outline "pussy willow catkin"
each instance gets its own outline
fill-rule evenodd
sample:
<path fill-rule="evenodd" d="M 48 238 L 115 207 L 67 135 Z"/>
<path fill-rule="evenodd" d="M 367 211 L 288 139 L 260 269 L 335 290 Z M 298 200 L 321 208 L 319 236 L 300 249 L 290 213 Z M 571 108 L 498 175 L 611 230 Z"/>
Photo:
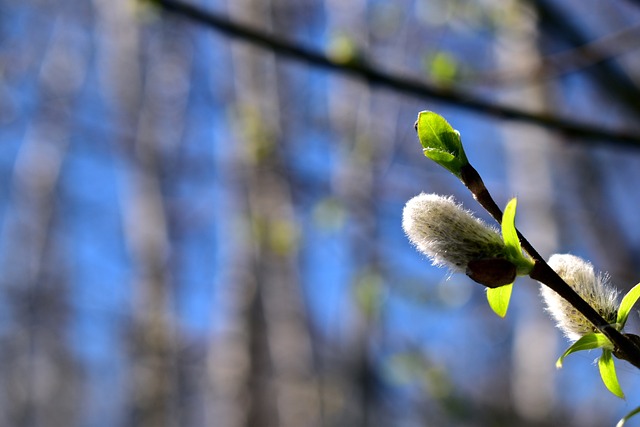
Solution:
<path fill-rule="evenodd" d="M 460 205 L 451 197 L 423 193 L 407 201 L 403 213 L 403 228 L 411 243 L 415 245 L 418 250 L 428 256 L 435 266 L 446 266 L 454 272 L 466 272 L 469 262 L 481 259 L 501 258 L 505 257 L 506 249 L 500 233 L 494 228 L 474 216 Z"/>
<path fill-rule="evenodd" d="M 617 290 L 610 285 L 607 274 L 596 274 L 592 264 L 576 256 L 568 254 L 555 254 L 549 259 L 548 263 L 553 270 L 608 322 L 612 324 L 616 322 L 617 312 Z M 557 325 L 570 340 L 574 341 L 587 334 L 597 331 L 591 323 L 570 304 L 547 286 L 541 285 L 541 293 L 547 310 L 555 320 Z"/>

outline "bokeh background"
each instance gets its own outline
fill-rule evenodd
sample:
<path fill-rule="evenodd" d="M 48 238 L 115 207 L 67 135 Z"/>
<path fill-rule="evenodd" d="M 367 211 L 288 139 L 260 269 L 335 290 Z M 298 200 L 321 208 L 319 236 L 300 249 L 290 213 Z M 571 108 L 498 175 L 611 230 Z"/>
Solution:
<path fill-rule="evenodd" d="M 617 363 L 627 402 L 608 394 L 597 375 L 596 352 L 573 355 L 558 372 L 553 363 L 568 344 L 543 311 L 535 282 L 519 279 L 506 320 L 495 317 L 487 306 L 482 288 L 463 276 L 436 269 L 409 245 L 400 227 L 403 204 L 419 192 L 450 194 L 488 220 L 458 180 L 423 156 L 412 126 L 419 110 L 429 109 L 444 115 L 462 134 L 468 155 L 501 206 L 513 195 L 519 198 L 518 226 L 544 256 L 566 251 L 589 259 L 624 292 L 640 280 L 640 137 L 622 143 L 616 138 L 578 136 L 529 122 L 507 120 L 488 107 L 469 110 L 464 97 L 640 136 L 640 1 L 627 0 L 401 0 L 390 2 L 371 0 L 194 0 L 191 4 L 322 53 L 339 64 L 365 66 L 422 82 L 439 93 L 460 92 L 463 102 L 402 93 L 341 72 L 321 68 L 222 33 L 140 0 L 3 0 L 0 12 L 0 425 L 15 427 L 214 426 L 218 427 L 609 426 L 640 403 L 640 381 L 635 368 Z"/>

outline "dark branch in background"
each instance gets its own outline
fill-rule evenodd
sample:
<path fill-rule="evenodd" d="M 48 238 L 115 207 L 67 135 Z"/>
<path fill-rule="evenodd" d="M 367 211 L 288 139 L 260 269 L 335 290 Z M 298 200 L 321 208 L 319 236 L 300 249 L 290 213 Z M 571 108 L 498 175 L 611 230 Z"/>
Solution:
<path fill-rule="evenodd" d="M 461 76 L 461 81 L 466 84 L 475 84 L 495 86 L 519 85 L 537 83 L 542 81 L 556 79 L 577 72 L 586 73 L 589 77 L 594 78 L 592 70 L 602 68 L 601 63 L 607 61 L 613 61 L 615 57 L 630 51 L 637 49 L 637 41 L 640 36 L 640 25 L 633 25 L 603 36 L 583 44 L 571 43 L 572 47 L 546 56 L 541 59 L 541 63 L 532 68 L 529 64 L 524 67 L 515 66 L 508 70 L 495 69 L 482 72 L 477 72 Z M 559 28 L 554 28 L 552 32 L 558 32 Z M 602 85 L 600 78 L 596 83 Z M 638 107 L 634 104 L 633 109 Z"/>
<path fill-rule="evenodd" d="M 613 144 L 640 148 L 640 134 L 604 129 L 599 126 L 590 125 L 571 120 L 562 119 L 548 114 L 527 112 L 520 109 L 493 103 L 464 92 L 440 88 L 417 79 L 388 73 L 373 67 L 365 62 L 347 63 L 333 59 L 322 52 L 297 44 L 264 31 L 234 22 L 221 15 L 179 1 L 167 0 L 156 0 L 151 2 L 169 12 L 176 13 L 206 26 L 280 54 L 319 67 L 336 71 L 364 79 L 371 84 L 387 88 L 412 96 L 454 104 L 460 108 L 503 119 L 521 121 L 555 130 L 574 137 L 579 137 L 592 143 L 605 140 Z"/>
<path fill-rule="evenodd" d="M 535 8 L 544 34 L 554 34 L 557 39 L 562 40 L 573 48 L 582 48 L 584 53 L 591 57 L 599 57 L 604 59 L 589 67 L 589 75 L 605 92 L 613 94 L 628 108 L 635 112 L 639 111 L 640 88 L 634 82 L 626 71 L 614 58 L 608 57 L 608 52 L 601 47 L 590 43 L 592 38 L 585 30 L 574 23 L 575 18 L 558 6 L 557 2 L 549 0 L 528 0 Z"/>

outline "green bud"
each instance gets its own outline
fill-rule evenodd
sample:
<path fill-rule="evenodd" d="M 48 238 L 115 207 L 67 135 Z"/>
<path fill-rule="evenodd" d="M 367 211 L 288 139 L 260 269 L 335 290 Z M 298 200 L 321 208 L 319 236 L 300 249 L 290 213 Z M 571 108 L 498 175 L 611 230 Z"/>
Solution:
<path fill-rule="evenodd" d="M 444 167 L 461 179 L 461 170 L 464 166 L 469 164 L 461 142 L 460 134 L 441 116 L 431 111 L 423 111 L 419 113 L 414 126 L 422 146 L 425 156 Z"/>

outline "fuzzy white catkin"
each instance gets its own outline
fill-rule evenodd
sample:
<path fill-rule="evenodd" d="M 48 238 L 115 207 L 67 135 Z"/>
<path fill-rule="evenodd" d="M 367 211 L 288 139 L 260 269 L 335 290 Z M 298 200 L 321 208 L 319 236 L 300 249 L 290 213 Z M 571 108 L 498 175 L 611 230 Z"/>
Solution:
<path fill-rule="evenodd" d="M 499 232 L 471 214 L 460 205 L 451 197 L 423 193 L 406 202 L 403 212 L 403 228 L 411 243 L 415 245 L 419 251 L 427 255 L 436 266 L 445 266 L 456 272 L 465 272 L 469 261 L 504 256 L 505 250 L 504 243 Z"/>
<path fill-rule="evenodd" d="M 618 292 L 608 282 L 608 275 L 596 274 L 592 264 L 576 256 L 568 254 L 555 254 L 549 259 L 548 263 L 553 270 L 608 322 L 612 324 L 616 322 L 617 314 L 617 300 Z M 547 286 L 541 285 L 541 293 L 547 309 L 567 338 L 574 341 L 587 334 L 597 331 L 591 323 L 570 304 Z"/>

